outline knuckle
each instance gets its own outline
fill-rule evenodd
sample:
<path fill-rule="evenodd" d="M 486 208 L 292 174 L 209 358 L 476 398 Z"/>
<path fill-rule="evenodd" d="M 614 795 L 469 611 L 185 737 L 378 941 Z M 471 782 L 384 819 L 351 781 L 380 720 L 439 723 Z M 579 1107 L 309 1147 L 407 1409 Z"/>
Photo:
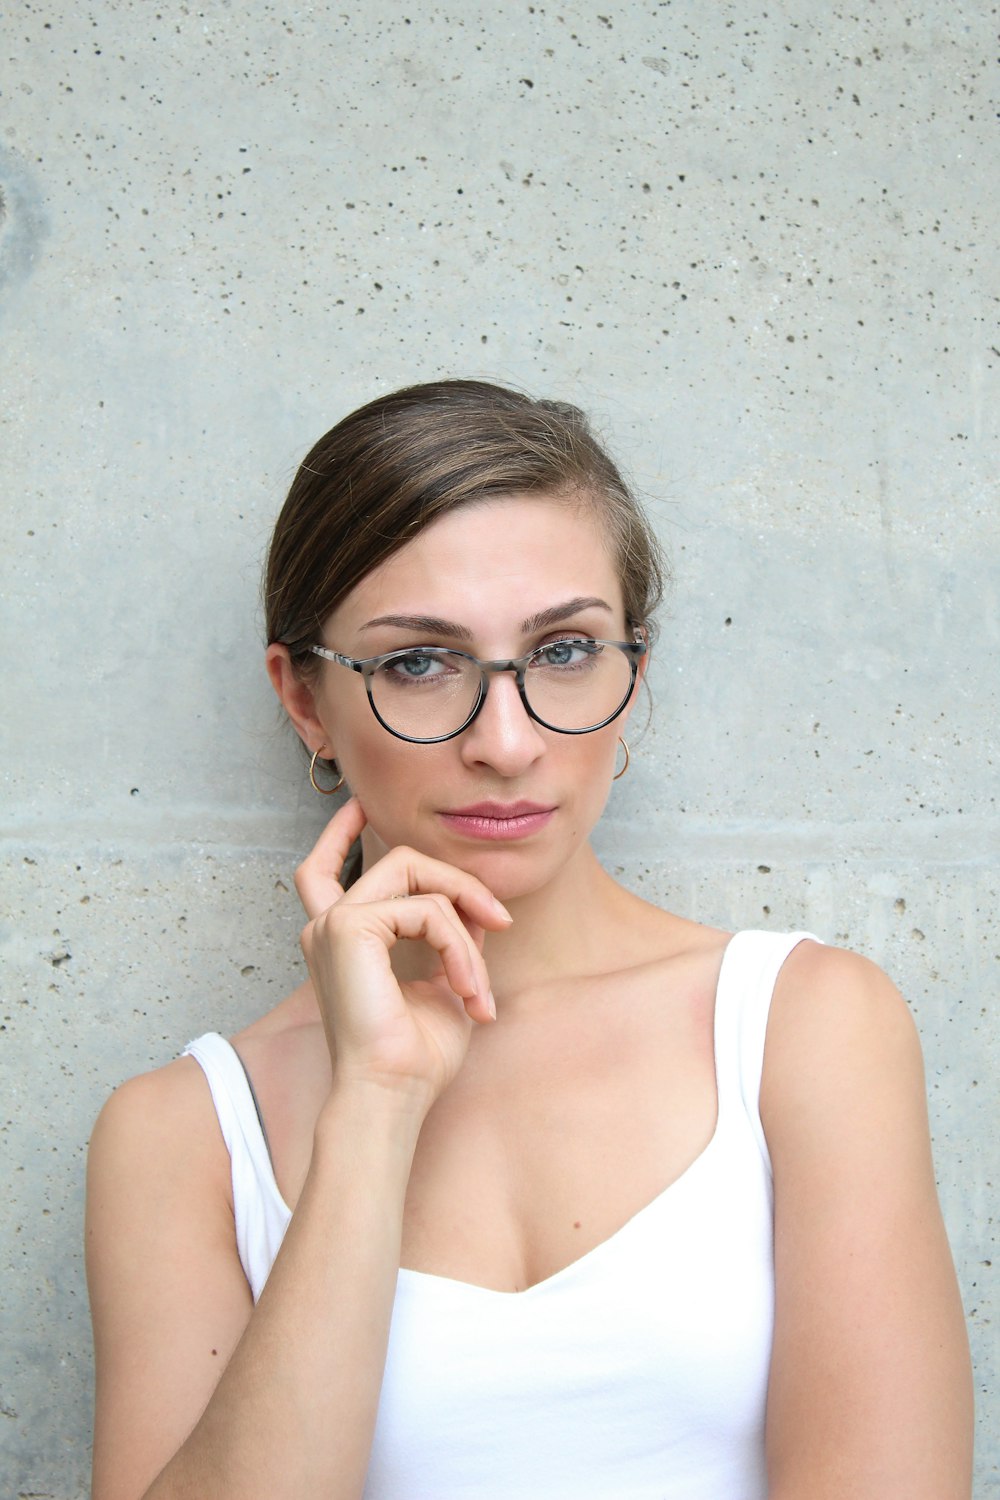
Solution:
<path fill-rule="evenodd" d="M 349 918 L 349 910 L 339 901 L 334 903 L 325 910 L 317 921 L 321 920 L 325 930 L 330 936 L 334 937 L 342 930 Z"/>

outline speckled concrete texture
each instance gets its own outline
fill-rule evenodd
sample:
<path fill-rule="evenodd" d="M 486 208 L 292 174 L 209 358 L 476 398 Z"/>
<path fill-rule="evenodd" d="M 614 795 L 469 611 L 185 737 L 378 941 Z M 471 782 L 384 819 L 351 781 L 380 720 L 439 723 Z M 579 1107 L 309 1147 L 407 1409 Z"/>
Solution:
<path fill-rule="evenodd" d="M 998 870 L 997 723 L 1000 563 L 996 486 L 998 191 L 995 132 L 995 14 L 966 3 L 821 8 L 804 0 L 579 4 L 276 6 L 262 0 L 159 7 L 119 0 L 73 7 L 55 0 L 10 7 L 0 43 L 0 314 L 4 498 L 0 519 L 5 681 L 0 747 L 4 794 L 2 1138 L 8 1177 L 0 1300 L 0 1494 L 74 1500 L 87 1494 L 90 1358 L 80 1244 L 83 1155 L 93 1115 L 117 1080 L 171 1057 L 195 1031 L 234 1028 L 278 999 L 298 972 L 292 871 L 322 819 L 261 673 L 256 579 L 269 527 L 299 456 L 333 420 L 378 391 L 440 374 L 476 374 L 577 401 L 592 412 L 650 504 L 677 575 L 652 673 L 653 717 L 614 793 L 599 848 L 630 885 L 720 925 L 804 926 L 882 961 L 907 993 L 924 1039 L 938 1172 L 972 1330 L 980 1408 L 977 1497 L 1000 1496 L 996 1290 Z"/>

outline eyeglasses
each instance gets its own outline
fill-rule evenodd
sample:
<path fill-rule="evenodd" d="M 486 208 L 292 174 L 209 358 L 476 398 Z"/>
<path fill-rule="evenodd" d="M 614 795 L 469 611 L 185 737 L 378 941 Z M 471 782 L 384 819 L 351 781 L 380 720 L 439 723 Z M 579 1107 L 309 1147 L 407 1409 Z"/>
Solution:
<path fill-rule="evenodd" d="M 310 648 L 313 654 L 362 674 L 371 708 L 381 725 L 396 737 L 415 743 L 437 743 L 456 737 L 472 724 L 485 703 L 491 673 L 512 671 L 527 715 L 544 727 L 562 734 L 584 734 L 603 728 L 623 711 L 634 688 L 639 662 L 648 648 L 638 629 L 631 642 L 569 637 L 545 643 L 521 658 L 484 661 L 461 651 L 434 647 L 411 647 L 364 659 L 355 659 L 316 644 Z"/>

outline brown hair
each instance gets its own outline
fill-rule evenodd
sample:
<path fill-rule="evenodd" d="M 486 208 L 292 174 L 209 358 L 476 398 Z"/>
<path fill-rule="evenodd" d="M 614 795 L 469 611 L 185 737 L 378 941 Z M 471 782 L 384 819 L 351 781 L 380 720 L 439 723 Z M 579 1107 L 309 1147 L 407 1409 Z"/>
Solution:
<path fill-rule="evenodd" d="M 264 595 L 267 641 L 285 643 L 297 670 L 306 677 L 318 662 L 309 652 L 331 612 L 360 580 L 441 515 L 468 502 L 507 495 L 547 493 L 588 502 L 603 522 L 616 557 L 628 626 L 652 627 L 651 616 L 662 594 L 664 570 L 659 546 L 647 520 L 612 460 L 597 442 L 582 412 L 570 404 L 533 399 L 513 390 L 479 381 L 449 380 L 414 386 L 377 398 L 346 417 L 315 444 L 300 465 L 275 527 L 266 562 Z"/>

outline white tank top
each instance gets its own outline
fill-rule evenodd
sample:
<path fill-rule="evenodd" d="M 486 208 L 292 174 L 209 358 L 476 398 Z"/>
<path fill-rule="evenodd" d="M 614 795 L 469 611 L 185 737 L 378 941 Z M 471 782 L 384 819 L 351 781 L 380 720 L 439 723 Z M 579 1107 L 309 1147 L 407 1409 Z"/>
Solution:
<path fill-rule="evenodd" d="M 714 1029 L 718 1116 L 712 1140 L 685 1172 L 608 1239 L 555 1275 L 520 1293 L 505 1293 L 405 1268 L 399 1271 L 383 1384 L 364 1498 L 370 1500 L 765 1500 L 764 1420 L 773 1324 L 772 1172 L 758 1107 L 766 1022 L 775 980 L 786 955 L 807 935 L 747 931 L 730 939 L 717 988 Z M 185 1048 L 205 1070 L 231 1161 L 237 1247 L 256 1302 L 291 1218 L 278 1189 L 251 1088 L 236 1052 L 220 1035 L 210 1032 Z"/>

